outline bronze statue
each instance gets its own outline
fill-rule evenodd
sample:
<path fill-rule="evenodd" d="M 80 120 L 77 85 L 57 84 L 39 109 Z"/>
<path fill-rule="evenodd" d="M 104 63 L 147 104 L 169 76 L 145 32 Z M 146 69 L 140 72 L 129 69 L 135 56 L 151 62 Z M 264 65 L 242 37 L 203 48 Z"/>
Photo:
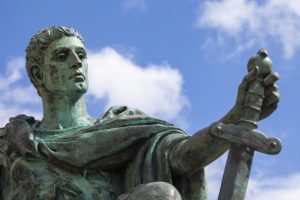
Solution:
<path fill-rule="evenodd" d="M 0 190 L 3 200 L 43 199 L 67 200 L 71 199 L 102 200 L 146 200 L 154 199 L 169 200 L 173 199 L 194 200 L 203 200 L 207 198 L 204 172 L 204 168 L 224 153 L 230 146 L 230 139 L 223 138 L 213 131 L 214 125 L 203 129 L 190 136 L 180 129 L 167 122 L 149 117 L 140 110 L 124 106 L 112 107 L 98 119 L 93 119 L 87 112 L 84 95 L 88 88 L 87 57 L 83 39 L 79 33 L 71 28 L 57 26 L 45 28 L 33 36 L 26 50 L 26 68 L 31 81 L 42 99 L 43 107 L 43 117 L 40 121 L 25 115 L 19 115 L 9 119 L 9 123 L 4 128 L 0 129 L 0 154 L 1 184 Z M 245 77 L 239 88 L 236 102 L 232 109 L 218 122 L 217 130 L 223 126 L 237 124 L 243 115 L 243 108 L 248 89 L 259 73 L 258 67 L 253 67 Z M 279 98 L 279 92 L 275 82 L 278 78 L 278 74 L 270 72 L 261 80 L 265 93 L 259 119 L 267 118 L 276 108 Z"/>

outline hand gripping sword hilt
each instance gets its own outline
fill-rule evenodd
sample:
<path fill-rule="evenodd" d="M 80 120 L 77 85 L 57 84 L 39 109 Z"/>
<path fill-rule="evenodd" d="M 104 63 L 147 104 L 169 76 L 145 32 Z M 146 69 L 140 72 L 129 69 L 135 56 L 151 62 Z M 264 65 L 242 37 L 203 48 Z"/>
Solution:
<path fill-rule="evenodd" d="M 268 154 L 277 154 L 281 151 L 282 147 L 281 141 L 278 138 L 268 137 L 264 134 L 256 130 L 259 119 L 264 98 L 264 90 L 263 79 L 272 72 L 272 62 L 268 55 L 267 51 L 264 49 L 260 49 L 257 53 L 257 55 L 250 58 L 247 67 L 249 71 L 253 70 L 256 66 L 258 69 L 258 73 L 256 79 L 250 84 L 245 100 L 242 112 L 242 116 L 237 125 L 231 124 L 226 125 L 220 122 L 212 124 L 210 129 L 210 133 L 214 136 L 219 138 L 224 139 L 233 144 L 238 144 L 244 146 L 249 147 L 257 151 Z"/>
<path fill-rule="evenodd" d="M 257 128 L 257 123 L 259 120 L 260 115 L 263 102 L 265 96 L 264 95 L 265 91 L 263 83 L 263 79 L 272 72 L 272 62 L 268 55 L 267 51 L 264 49 L 260 49 L 255 56 L 251 57 L 248 62 L 247 68 L 249 72 L 255 68 L 258 70 L 256 79 L 250 84 L 245 100 L 242 112 L 242 116 L 238 123 L 240 125 L 250 128 L 254 129 Z"/>

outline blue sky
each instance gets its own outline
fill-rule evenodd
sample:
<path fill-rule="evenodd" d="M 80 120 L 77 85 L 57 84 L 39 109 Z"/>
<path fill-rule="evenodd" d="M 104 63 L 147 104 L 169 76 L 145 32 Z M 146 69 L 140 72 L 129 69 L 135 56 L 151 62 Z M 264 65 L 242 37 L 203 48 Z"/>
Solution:
<path fill-rule="evenodd" d="M 4 126 L 9 117 L 22 112 L 40 118 L 42 113 L 40 100 L 27 78 L 24 63 L 25 49 L 32 35 L 42 28 L 53 25 L 63 25 L 73 27 L 81 33 L 89 51 L 90 91 L 87 96 L 88 107 L 91 115 L 97 117 L 111 105 L 124 104 L 139 108 L 152 115 L 170 121 L 183 128 L 191 134 L 221 118 L 234 104 L 238 86 L 246 72 L 247 60 L 262 47 L 266 47 L 274 64 L 274 71 L 279 72 L 281 78 L 278 82 L 282 97 L 278 110 L 271 116 L 260 123 L 259 129 L 268 135 L 281 138 L 284 146 L 282 152 L 276 156 L 269 156 L 256 153 L 247 198 L 256 200 L 273 198 L 273 200 L 300 198 L 300 157 L 298 153 L 300 138 L 298 127 L 300 97 L 298 88 L 300 77 L 299 67 L 300 27 L 300 2 L 293 0 L 268 0 L 263 1 L 237 0 L 204 1 L 196 0 L 176 1 L 166 0 L 162 1 L 156 0 L 84 1 L 19 1 L 11 0 L 0 2 L 1 31 L 0 44 L 0 109 L 0 124 Z M 226 157 L 222 157 L 207 169 L 210 199 L 216 199 L 217 192 Z"/>

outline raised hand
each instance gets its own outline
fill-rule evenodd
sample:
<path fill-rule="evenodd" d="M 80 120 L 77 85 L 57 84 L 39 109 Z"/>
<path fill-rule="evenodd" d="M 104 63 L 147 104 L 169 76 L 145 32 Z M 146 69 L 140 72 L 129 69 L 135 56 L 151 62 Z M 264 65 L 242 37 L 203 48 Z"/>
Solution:
<path fill-rule="evenodd" d="M 227 123 L 236 124 L 241 118 L 242 112 L 247 94 L 249 87 L 252 83 L 254 81 L 256 81 L 260 73 L 259 71 L 260 69 L 256 66 L 254 66 L 244 78 L 239 87 L 236 102 L 234 106 L 229 112 L 229 113 L 224 116 L 221 120 L 223 123 Z M 267 117 L 273 113 L 276 109 L 277 108 L 280 97 L 279 89 L 275 82 L 279 79 L 279 77 L 278 73 L 274 73 L 272 72 L 266 76 L 261 80 L 264 87 L 264 98 L 259 119 L 263 119 Z"/>

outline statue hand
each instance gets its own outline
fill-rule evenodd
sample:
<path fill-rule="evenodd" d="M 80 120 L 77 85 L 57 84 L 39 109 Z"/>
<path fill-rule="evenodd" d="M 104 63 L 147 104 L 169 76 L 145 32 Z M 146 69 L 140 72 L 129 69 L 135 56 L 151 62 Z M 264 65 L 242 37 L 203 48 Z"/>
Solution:
<path fill-rule="evenodd" d="M 260 120 L 265 118 L 272 114 L 276 109 L 279 101 L 280 100 L 280 96 L 278 87 L 275 83 L 279 78 L 279 77 L 278 73 L 273 73 L 272 71 L 272 73 L 265 77 L 263 81 L 263 85 L 265 86 L 265 96 L 261 110 L 260 119 Z M 234 106 L 231 110 L 221 121 L 225 123 L 229 123 L 236 124 L 241 118 L 242 111 L 246 96 L 250 85 L 256 78 L 258 74 L 258 68 L 256 67 L 247 74 L 244 78 L 239 87 L 238 92 L 237 98 L 236 102 Z"/>
<path fill-rule="evenodd" d="M 270 115 L 277 109 L 279 101 L 280 101 L 280 94 L 278 86 L 274 83 L 279 79 L 279 74 L 275 72 L 276 73 L 272 73 L 265 78 L 263 82 L 263 83 L 265 87 L 265 98 L 263 102 L 262 109 L 260 116 L 260 120 L 267 118 Z"/>

